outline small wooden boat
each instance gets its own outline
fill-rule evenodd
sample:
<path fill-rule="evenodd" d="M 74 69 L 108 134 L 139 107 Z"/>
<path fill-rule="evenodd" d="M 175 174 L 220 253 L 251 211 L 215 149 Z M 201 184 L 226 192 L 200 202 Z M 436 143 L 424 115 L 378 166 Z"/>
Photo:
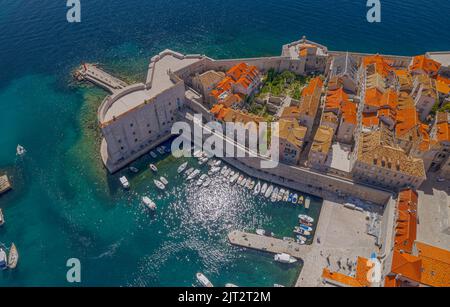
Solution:
<path fill-rule="evenodd" d="M 204 287 L 213 287 L 213 285 L 206 276 L 201 273 L 197 273 L 196 276 L 199 283 Z"/>
<path fill-rule="evenodd" d="M 3 212 L 1 208 L 0 209 L 0 226 L 3 226 L 5 222 Z"/>
<path fill-rule="evenodd" d="M 151 164 L 150 163 L 149 167 L 152 171 L 156 173 L 157 171 L 158 173 L 158 168 L 155 166 L 157 165 Z"/>
<path fill-rule="evenodd" d="M 135 167 L 129 167 L 130 172 L 134 173 L 138 173 L 139 171 L 139 169 Z"/>
<path fill-rule="evenodd" d="M 12 243 L 12 244 L 9 251 L 8 262 L 8 267 L 11 269 L 15 269 L 17 266 L 19 258 L 19 255 L 16 247 L 14 243 Z"/>
<path fill-rule="evenodd" d="M 160 177 L 160 181 L 165 185 L 167 186 L 169 184 L 168 180 L 164 177 Z"/>

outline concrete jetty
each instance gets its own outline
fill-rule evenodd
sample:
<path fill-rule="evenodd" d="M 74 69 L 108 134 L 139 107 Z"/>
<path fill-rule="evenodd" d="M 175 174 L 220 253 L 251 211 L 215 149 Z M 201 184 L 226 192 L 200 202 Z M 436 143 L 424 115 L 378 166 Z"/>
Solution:
<path fill-rule="evenodd" d="M 112 94 L 128 86 L 127 83 L 109 74 L 93 64 L 84 63 L 86 64 L 82 64 L 75 74 L 76 78 L 81 81 L 84 80 L 90 81 L 96 85 L 101 87 L 106 90 Z"/>
<path fill-rule="evenodd" d="M 2 175 L 4 176 L 0 176 L 0 195 L 8 191 L 12 188 L 11 184 L 7 176 L 8 175 Z"/>
<path fill-rule="evenodd" d="M 231 244 L 243 247 L 276 254 L 281 253 L 285 253 L 290 255 L 298 259 L 303 259 L 311 252 L 312 247 L 308 245 L 301 245 L 295 242 L 287 241 L 271 237 L 263 236 L 255 234 L 238 231 L 233 231 L 228 234 L 228 238 Z"/>

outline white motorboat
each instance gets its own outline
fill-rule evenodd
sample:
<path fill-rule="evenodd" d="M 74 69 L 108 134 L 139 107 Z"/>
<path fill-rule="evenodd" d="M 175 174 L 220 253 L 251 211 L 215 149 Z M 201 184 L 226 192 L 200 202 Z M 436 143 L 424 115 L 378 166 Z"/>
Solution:
<path fill-rule="evenodd" d="M 235 173 L 230 179 L 230 183 L 233 184 L 237 181 L 239 177 L 239 173 Z"/>
<path fill-rule="evenodd" d="M 26 154 L 26 150 L 23 146 L 19 145 L 17 145 L 16 152 L 17 156 L 24 156 Z"/>
<path fill-rule="evenodd" d="M 151 151 L 150 154 L 151 157 L 155 159 L 156 157 L 157 159 L 157 154 L 153 151 Z"/>
<path fill-rule="evenodd" d="M 160 181 L 155 179 L 154 182 L 154 183 L 158 189 L 159 188 L 161 190 L 165 190 L 165 185 Z"/>
<path fill-rule="evenodd" d="M 305 241 L 309 240 L 305 237 L 300 235 L 298 235 L 295 237 L 299 240 L 307 242 Z"/>
<path fill-rule="evenodd" d="M 219 167 L 222 163 L 222 161 L 220 160 L 216 160 L 214 164 L 215 167 Z"/>
<path fill-rule="evenodd" d="M 289 264 L 296 263 L 297 261 L 297 259 L 289 254 L 281 253 L 282 254 L 277 254 L 274 256 L 274 260 L 281 263 Z"/>
<path fill-rule="evenodd" d="M 245 178 L 241 181 L 240 186 L 245 187 L 248 180 L 249 179 Z"/>
<path fill-rule="evenodd" d="M 149 167 L 152 171 L 156 173 L 157 171 L 158 173 L 158 168 L 155 166 L 157 165 L 151 164 L 150 163 Z"/>
<path fill-rule="evenodd" d="M 189 168 L 184 174 L 185 176 L 189 176 L 192 172 L 194 172 L 195 169 L 193 168 Z"/>
<path fill-rule="evenodd" d="M 155 211 L 157 208 L 156 204 L 148 197 L 146 196 L 145 195 L 142 199 L 142 203 L 149 209 L 153 211 Z"/>
<path fill-rule="evenodd" d="M 197 169 L 193 171 L 187 178 L 188 181 L 195 179 L 200 173 L 200 170 L 197 170 Z"/>
<path fill-rule="evenodd" d="M 300 244 L 301 245 L 305 245 L 306 244 L 306 240 L 296 239 L 296 243 Z"/>
<path fill-rule="evenodd" d="M 239 287 L 236 285 L 231 283 L 227 283 L 226 285 L 225 283 L 225 287 Z"/>
<path fill-rule="evenodd" d="M 3 226 L 5 222 L 3 213 L 1 207 L 0 209 L 0 226 Z"/>
<path fill-rule="evenodd" d="M 296 226 L 298 227 L 295 227 L 293 232 L 297 234 L 308 236 L 311 234 L 310 232 L 304 229 L 303 230 L 300 226 Z"/>
<path fill-rule="evenodd" d="M 272 195 L 274 188 L 273 184 L 272 186 L 271 184 L 267 189 L 265 193 L 265 197 L 268 198 L 270 198 L 271 194 Z"/>
<path fill-rule="evenodd" d="M 282 201 L 285 194 L 285 190 L 283 188 L 279 191 L 277 199 L 278 201 Z"/>
<path fill-rule="evenodd" d="M 244 176 L 242 175 L 240 175 L 237 181 L 237 184 L 240 185 L 244 178 Z"/>
<path fill-rule="evenodd" d="M 119 178 L 119 180 L 121 184 L 124 189 L 129 189 L 130 187 L 130 185 L 128 179 L 124 176 L 123 176 Z"/>
<path fill-rule="evenodd" d="M 254 180 L 250 180 L 248 181 L 251 183 L 247 184 L 247 188 L 250 190 L 253 190 L 255 188 L 256 182 Z"/>
<path fill-rule="evenodd" d="M 0 249 L 0 270 L 4 270 L 8 268 L 7 257 L 7 255 L 5 251 L 1 248 Z"/>
<path fill-rule="evenodd" d="M 277 187 L 275 187 L 272 194 L 271 199 L 272 203 L 273 202 L 277 201 L 279 192 L 279 188 Z"/>
<path fill-rule="evenodd" d="M 286 202 L 287 202 L 290 194 L 290 191 L 288 190 L 286 190 L 284 196 L 283 197 L 283 201 Z"/>
<path fill-rule="evenodd" d="M 220 172 L 221 175 L 224 175 L 228 168 L 229 167 L 226 166 L 222 167 L 222 168 Z"/>
<path fill-rule="evenodd" d="M 182 164 L 178 167 L 177 172 L 179 174 L 183 173 L 187 167 L 188 166 L 188 162 L 186 162 Z"/>
<path fill-rule="evenodd" d="M 206 181 L 204 181 L 202 186 L 204 187 L 208 187 L 211 183 L 211 179 L 209 177 L 204 180 Z"/>
<path fill-rule="evenodd" d="M 207 173 L 210 175 L 212 175 L 218 173 L 220 171 L 220 167 L 214 167 Z"/>
<path fill-rule="evenodd" d="M 309 226 L 305 224 L 300 224 L 300 228 L 306 231 L 311 232 L 313 231 L 312 227 Z"/>
<path fill-rule="evenodd" d="M 311 202 L 311 201 L 310 197 L 306 197 L 305 202 L 305 208 L 308 209 L 309 209 Z"/>
<path fill-rule="evenodd" d="M 206 276 L 201 273 L 197 273 L 196 276 L 199 283 L 204 287 L 213 287 L 213 285 Z"/>
<path fill-rule="evenodd" d="M 313 223 L 314 221 L 315 220 L 311 217 L 307 215 L 301 214 L 297 217 L 301 220 L 308 221 L 306 222 Z"/>
<path fill-rule="evenodd" d="M 297 204 L 298 196 L 298 194 L 294 194 L 292 198 L 292 202 L 293 204 Z"/>
<path fill-rule="evenodd" d="M 202 151 L 200 150 L 198 150 L 194 152 L 193 157 L 197 158 L 200 157 L 201 157 L 202 153 Z"/>
<path fill-rule="evenodd" d="M 19 254 L 16 247 L 14 243 L 12 243 L 12 244 L 9 251 L 8 260 L 8 267 L 11 269 L 15 269 L 17 266 L 19 258 Z"/>
<path fill-rule="evenodd" d="M 201 186 L 205 180 L 206 180 L 208 176 L 205 174 L 203 174 L 198 180 L 196 184 L 197 186 Z"/>
<path fill-rule="evenodd" d="M 229 169 L 226 169 L 223 175 L 225 178 L 228 178 L 229 174 L 230 176 L 231 170 L 232 169 L 227 168 Z"/>
<path fill-rule="evenodd" d="M 138 173 L 139 171 L 139 169 L 135 167 L 129 167 L 130 172 L 134 173 Z"/>
<path fill-rule="evenodd" d="M 262 186 L 261 191 L 260 190 L 261 195 L 265 195 L 266 192 L 268 188 L 268 184 L 266 183 L 265 182 Z"/>
<path fill-rule="evenodd" d="M 164 177 L 160 177 L 160 181 L 165 185 L 167 186 L 169 184 L 168 180 Z"/>
<path fill-rule="evenodd" d="M 199 160 L 198 164 L 201 165 L 202 165 L 208 162 L 209 159 L 205 157 L 201 157 Z"/>
<path fill-rule="evenodd" d="M 261 191 L 261 184 L 259 180 L 255 187 L 253 193 L 253 195 L 258 195 Z"/>

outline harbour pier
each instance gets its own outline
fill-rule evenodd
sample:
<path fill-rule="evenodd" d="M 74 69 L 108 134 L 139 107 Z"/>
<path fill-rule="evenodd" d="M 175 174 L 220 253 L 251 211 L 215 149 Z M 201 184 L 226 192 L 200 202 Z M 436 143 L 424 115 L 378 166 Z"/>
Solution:
<path fill-rule="evenodd" d="M 260 251 L 272 253 L 277 254 L 281 253 L 285 253 L 290 255 L 298 259 L 304 259 L 311 252 L 312 248 L 310 245 L 300 245 L 299 243 L 291 241 L 285 241 L 281 239 L 270 237 L 239 231 L 233 231 L 228 234 L 229 242 L 233 245 L 253 249 Z"/>
<path fill-rule="evenodd" d="M 129 85 L 127 83 L 109 74 L 95 65 L 86 63 L 81 65 L 79 69 L 75 73 L 75 77 L 80 81 L 85 80 L 89 81 L 113 94 Z"/>
<path fill-rule="evenodd" d="M 0 195 L 7 192 L 8 191 L 12 188 L 11 184 L 7 176 L 8 175 L 3 175 L 1 176 L 0 177 Z"/>

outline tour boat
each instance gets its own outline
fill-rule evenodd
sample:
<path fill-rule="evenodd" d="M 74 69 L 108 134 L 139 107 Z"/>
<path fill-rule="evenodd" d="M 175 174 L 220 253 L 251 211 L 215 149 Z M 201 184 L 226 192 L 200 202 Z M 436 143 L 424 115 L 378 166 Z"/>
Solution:
<path fill-rule="evenodd" d="M 304 231 L 312 232 L 313 229 L 311 229 L 313 228 L 304 224 L 300 224 L 300 228 L 306 230 Z"/>
<path fill-rule="evenodd" d="M 24 156 L 26 152 L 26 150 L 23 146 L 19 145 L 17 145 L 16 152 L 17 156 Z"/>
<path fill-rule="evenodd" d="M 165 185 L 168 185 L 169 184 L 168 180 L 164 177 L 160 177 L 160 181 Z"/>
<path fill-rule="evenodd" d="M 213 287 L 213 285 L 206 276 L 201 273 L 197 273 L 196 275 L 197 279 L 202 286 L 205 287 Z"/>
<path fill-rule="evenodd" d="M 300 214 L 298 217 L 300 220 L 308 221 L 306 222 L 313 223 L 314 221 L 315 220 L 311 217 L 307 215 Z"/>
<path fill-rule="evenodd" d="M 7 259 L 7 255 L 5 251 L 1 248 L 0 249 L 0 270 L 4 270 L 8 268 Z"/>
<path fill-rule="evenodd" d="M 164 155 L 165 154 L 165 150 L 161 147 L 158 147 L 157 150 L 160 155 Z"/>
<path fill-rule="evenodd" d="M 298 260 L 294 257 L 290 255 L 285 253 L 280 253 L 282 254 L 277 254 L 274 256 L 274 260 L 281 263 L 290 264 L 298 262 L 296 261 Z"/>
<path fill-rule="evenodd" d="M 158 169 L 154 164 L 150 164 L 149 167 L 153 172 L 158 172 Z"/>
<path fill-rule="evenodd" d="M 287 202 L 290 194 L 289 190 L 286 190 L 285 192 L 282 200 L 285 202 Z"/>
<path fill-rule="evenodd" d="M 261 188 L 260 193 L 263 195 L 265 195 L 266 192 L 268 187 L 267 183 L 264 183 Z"/>
<path fill-rule="evenodd" d="M 177 171 L 179 175 L 180 174 L 183 173 L 186 168 L 187 168 L 188 164 L 188 162 L 186 162 L 184 163 L 178 167 Z"/>
<path fill-rule="evenodd" d="M 145 195 L 142 199 L 142 203 L 149 209 L 153 211 L 155 211 L 157 208 L 156 204 L 148 197 L 146 196 Z"/>
<path fill-rule="evenodd" d="M 279 188 L 277 187 L 275 187 L 272 194 L 271 199 L 272 202 L 275 202 L 278 198 Z"/>
<path fill-rule="evenodd" d="M 239 177 L 239 173 L 235 173 L 230 179 L 230 183 L 233 184 L 237 181 Z"/>
<path fill-rule="evenodd" d="M 165 190 L 165 185 L 160 181 L 155 179 L 154 182 L 154 183 L 158 189 L 159 188 L 161 190 Z"/>
<path fill-rule="evenodd" d="M 244 178 L 244 176 L 242 175 L 240 175 L 237 181 L 237 184 L 240 185 Z"/>
<path fill-rule="evenodd" d="M 285 194 L 285 190 L 283 189 L 281 189 L 278 194 L 277 200 L 280 201 L 282 201 Z"/>
<path fill-rule="evenodd" d="M 226 285 L 225 283 L 225 287 L 239 287 L 236 285 L 231 283 L 227 283 Z"/>
<path fill-rule="evenodd" d="M 157 154 L 153 151 L 151 151 L 150 154 L 151 157 L 155 159 L 156 157 L 157 159 Z"/>
<path fill-rule="evenodd" d="M 128 179 L 124 176 L 123 176 L 119 178 L 121 184 L 124 189 L 129 189 L 130 187 L 130 185 Z"/>
<path fill-rule="evenodd" d="M 253 195 L 258 195 L 261 191 L 261 184 L 259 180 L 254 189 Z"/>
<path fill-rule="evenodd" d="M 297 234 L 308 236 L 310 235 L 310 232 L 304 229 L 299 226 L 297 226 L 295 227 L 293 232 Z"/>
<path fill-rule="evenodd" d="M 17 266 L 19 258 L 19 255 L 16 247 L 14 243 L 12 243 L 12 244 L 9 251 L 8 262 L 8 267 L 11 269 L 15 269 Z"/>
<path fill-rule="evenodd" d="M 129 170 L 133 173 L 138 173 L 139 171 L 139 169 L 135 167 L 129 167 Z"/>
<path fill-rule="evenodd" d="M 306 197 L 305 204 L 305 208 L 308 209 L 309 209 L 311 201 L 312 200 L 308 197 Z"/>
<path fill-rule="evenodd" d="M 3 226 L 5 222 L 3 213 L 1 207 L 0 209 L 0 226 Z"/>
<path fill-rule="evenodd" d="M 304 201 L 304 197 L 302 196 L 300 196 L 298 200 L 298 204 L 302 205 Z"/>
<path fill-rule="evenodd" d="M 188 181 L 192 180 L 200 174 L 200 170 L 197 169 L 193 171 L 187 178 Z"/>
<path fill-rule="evenodd" d="M 272 185 L 270 185 L 267 189 L 265 193 L 265 197 L 268 198 L 271 196 L 274 189 L 274 186 Z"/>
<path fill-rule="evenodd" d="M 298 196 L 298 194 L 294 194 L 292 198 L 292 202 L 293 204 L 297 204 Z"/>
<path fill-rule="evenodd" d="M 208 187 L 211 183 L 211 179 L 210 178 L 206 178 L 206 180 L 204 181 L 202 186 L 204 187 Z"/>

